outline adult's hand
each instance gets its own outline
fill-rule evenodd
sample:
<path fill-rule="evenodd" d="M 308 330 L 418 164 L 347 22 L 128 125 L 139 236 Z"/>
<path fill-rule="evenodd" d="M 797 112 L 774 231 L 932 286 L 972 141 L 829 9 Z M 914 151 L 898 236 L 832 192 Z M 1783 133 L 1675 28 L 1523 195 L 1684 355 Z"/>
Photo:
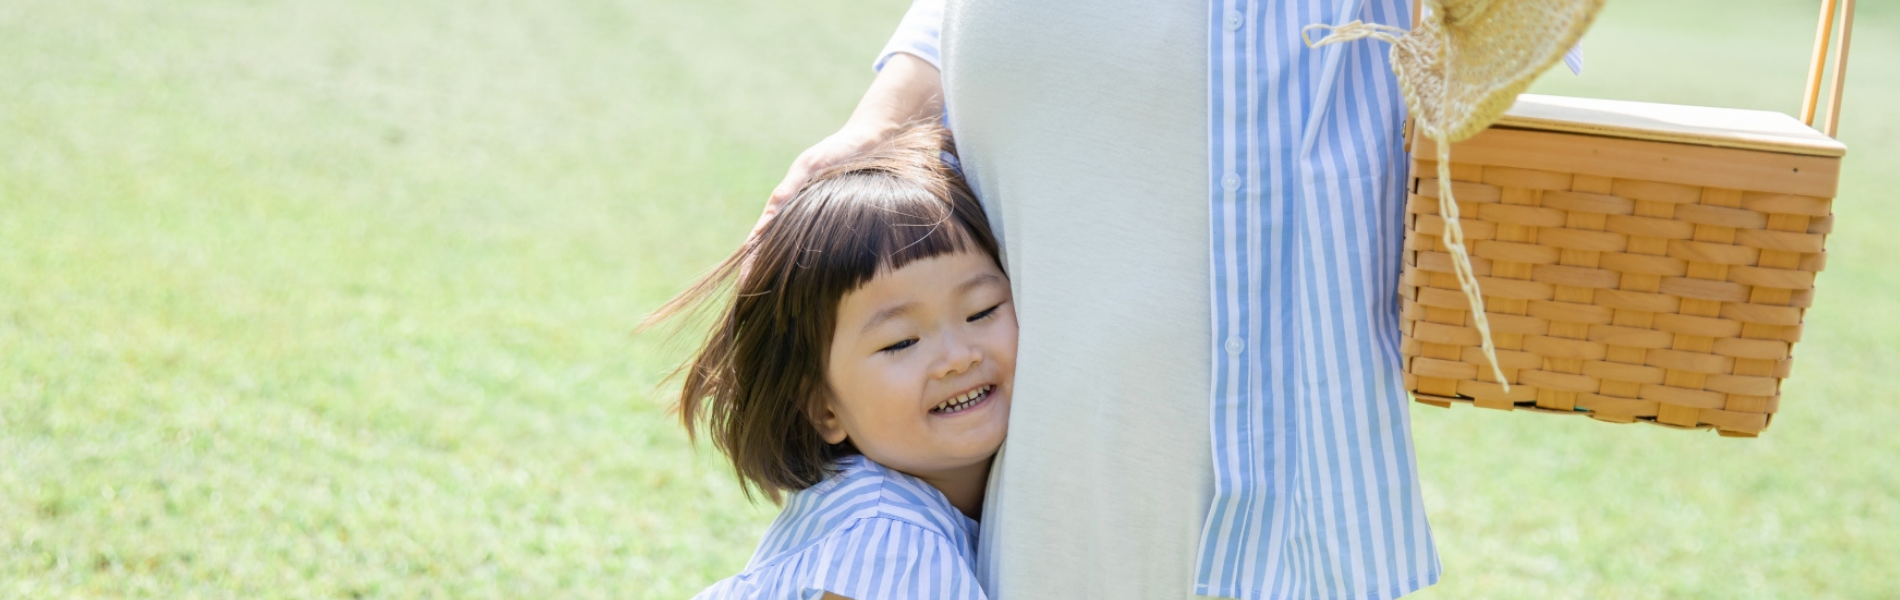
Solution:
<path fill-rule="evenodd" d="M 913 120 L 940 118 L 943 110 L 941 76 L 937 68 L 922 59 L 900 52 L 889 58 L 844 126 L 800 154 L 771 195 L 763 212 L 752 233 L 756 235 L 777 213 L 781 206 L 798 192 L 815 173 L 860 156 Z"/>
<path fill-rule="evenodd" d="M 815 173 L 850 160 L 865 153 L 891 134 L 884 127 L 848 122 L 845 126 L 804 151 L 795 159 L 784 178 L 773 190 L 765 208 L 753 231 L 755 235 L 775 216 L 781 206 L 795 195 Z"/>

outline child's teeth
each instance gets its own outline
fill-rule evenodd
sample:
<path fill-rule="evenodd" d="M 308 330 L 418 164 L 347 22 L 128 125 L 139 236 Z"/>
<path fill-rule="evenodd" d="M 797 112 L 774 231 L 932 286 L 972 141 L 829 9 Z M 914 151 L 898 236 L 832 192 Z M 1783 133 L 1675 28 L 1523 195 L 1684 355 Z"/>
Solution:
<path fill-rule="evenodd" d="M 936 412 L 958 412 L 958 410 L 963 410 L 963 404 L 975 403 L 975 401 L 985 393 L 990 393 L 990 385 L 982 385 L 982 387 L 978 387 L 969 393 L 948 400 L 941 404 L 937 404 L 937 408 L 930 408 Z"/>
<path fill-rule="evenodd" d="M 933 410 L 941 412 L 951 412 L 953 408 L 958 409 L 986 393 L 992 388 L 987 385 L 940 404 Z"/>

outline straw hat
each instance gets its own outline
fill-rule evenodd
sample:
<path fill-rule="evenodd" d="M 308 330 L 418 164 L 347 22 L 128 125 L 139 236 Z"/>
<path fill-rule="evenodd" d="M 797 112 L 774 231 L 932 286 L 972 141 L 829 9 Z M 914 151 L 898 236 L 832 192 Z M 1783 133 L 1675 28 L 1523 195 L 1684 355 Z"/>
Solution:
<path fill-rule="evenodd" d="M 1370 37 L 1393 44 L 1391 59 L 1408 106 L 1426 136 L 1439 141 L 1455 142 L 1477 134 L 1505 113 L 1520 93 L 1578 42 L 1604 4 L 1604 0 L 1424 0 L 1417 26 L 1410 31 L 1357 21 L 1337 26 L 1319 24 L 1307 26 L 1307 34 L 1319 29 L 1331 32 L 1321 40 L 1306 39 L 1314 47 Z"/>

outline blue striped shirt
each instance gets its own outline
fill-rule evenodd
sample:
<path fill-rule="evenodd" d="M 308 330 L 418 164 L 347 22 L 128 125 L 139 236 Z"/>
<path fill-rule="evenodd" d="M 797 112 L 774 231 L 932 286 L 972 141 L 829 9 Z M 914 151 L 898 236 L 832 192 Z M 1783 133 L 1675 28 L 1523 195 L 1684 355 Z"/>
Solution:
<path fill-rule="evenodd" d="M 1306 48 L 1299 33 L 1305 24 L 1362 21 L 1404 27 L 1410 24 L 1409 0 L 1211 0 L 1208 5 L 1208 197 L 1211 213 L 1212 393 L 1209 402 L 1215 489 L 1203 530 L 1194 593 L 1257 600 L 1272 598 L 1394 598 L 1436 582 L 1441 569 L 1421 499 L 1402 381 L 1397 320 L 1406 166 L 1400 129 L 1406 112 L 1384 46 L 1362 43 Z M 942 0 L 917 0 L 880 58 L 904 51 L 938 65 Z"/>
<path fill-rule="evenodd" d="M 838 460 L 836 473 L 814 486 L 791 495 L 742 573 L 718 582 L 694 597 L 698 600 L 805 600 L 819 598 L 825 591 L 856 600 L 985 600 L 974 573 L 977 523 L 954 508 L 938 490 L 911 476 L 887 468 L 859 455 Z"/>

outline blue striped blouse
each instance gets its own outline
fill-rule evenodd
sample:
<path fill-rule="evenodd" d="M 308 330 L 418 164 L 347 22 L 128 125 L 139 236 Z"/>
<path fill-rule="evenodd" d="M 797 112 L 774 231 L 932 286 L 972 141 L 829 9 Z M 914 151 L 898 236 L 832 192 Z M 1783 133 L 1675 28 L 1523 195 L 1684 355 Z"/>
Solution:
<path fill-rule="evenodd" d="M 718 582 L 694 597 L 698 600 L 810 600 L 828 592 L 857 600 L 985 600 L 974 571 L 977 523 L 954 508 L 939 491 L 919 479 L 890 469 L 859 455 L 839 460 L 836 473 L 815 486 L 792 494 L 742 573 Z"/>
<path fill-rule="evenodd" d="M 1432 584 L 1441 567 L 1424 511 L 1409 426 L 1398 344 L 1398 281 L 1406 171 L 1400 128 L 1406 112 L 1384 46 L 1361 42 L 1308 49 L 1301 40 L 1301 27 L 1314 23 L 1341 24 L 1356 20 L 1402 27 L 1410 25 L 1409 0 L 1209 0 L 1206 9 L 1208 44 L 1207 134 L 1210 171 L 1205 175 L 1210 209 L 1212 389 L 1209 406 L 1215 488 L 1202 536 L 1194 593 L 1254 600 L 1273 598 L 1394 598 Z M 943 0 L 916 0 L 877 63 L 901 51 L 938 64 Z"/>

